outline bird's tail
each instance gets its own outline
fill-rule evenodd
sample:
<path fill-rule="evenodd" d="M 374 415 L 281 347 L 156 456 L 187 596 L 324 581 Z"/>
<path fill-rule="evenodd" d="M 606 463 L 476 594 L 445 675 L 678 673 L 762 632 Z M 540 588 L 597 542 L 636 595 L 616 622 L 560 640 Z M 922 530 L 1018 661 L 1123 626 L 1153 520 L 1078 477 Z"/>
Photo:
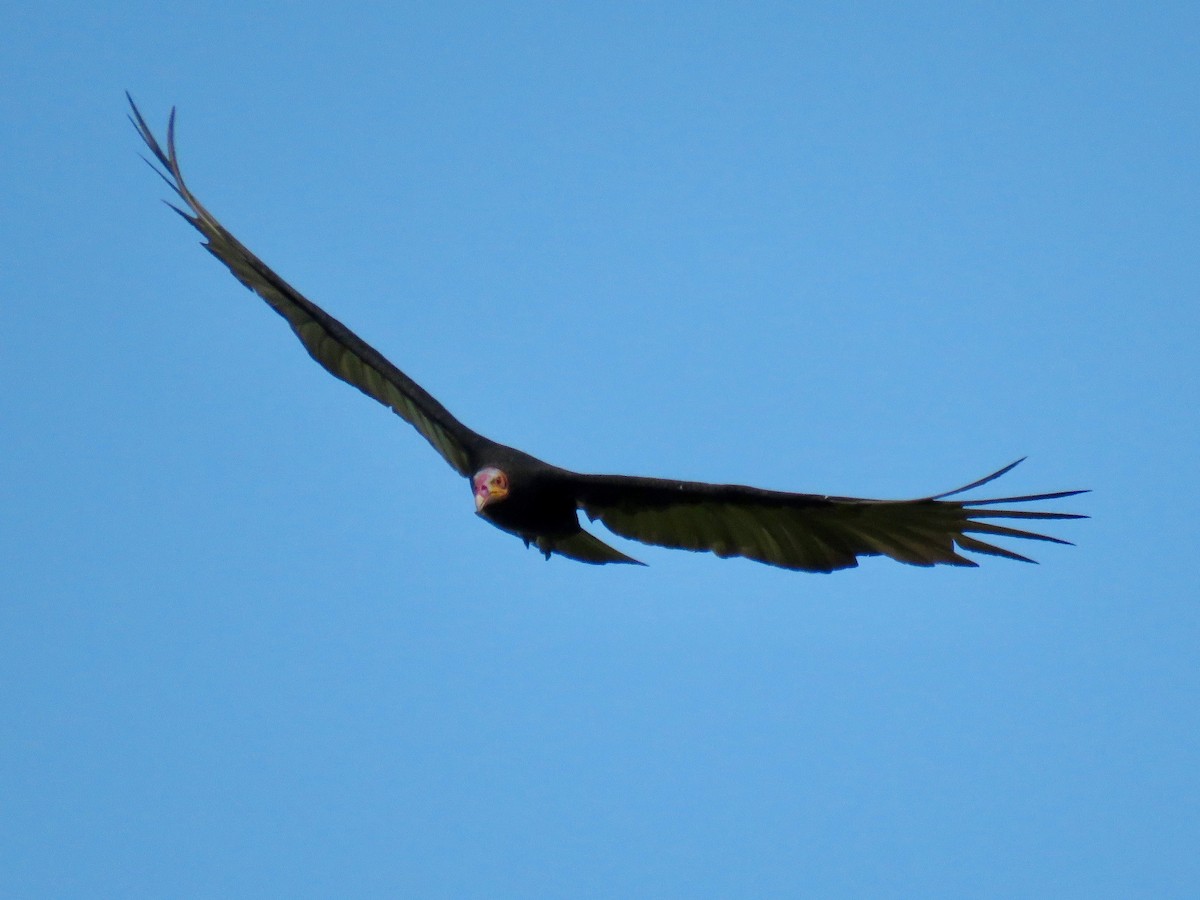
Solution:
<path fill-rule="evenodd" d="M 594 564 L 621 563 L 640 565 L 645 564 L 618 551 L 588 532 L 581 529 L 575 533 L 565 537 L 539 537 L 536 542 L 538 547 L 548 558 L 552 552 L 582 562 Z"/>

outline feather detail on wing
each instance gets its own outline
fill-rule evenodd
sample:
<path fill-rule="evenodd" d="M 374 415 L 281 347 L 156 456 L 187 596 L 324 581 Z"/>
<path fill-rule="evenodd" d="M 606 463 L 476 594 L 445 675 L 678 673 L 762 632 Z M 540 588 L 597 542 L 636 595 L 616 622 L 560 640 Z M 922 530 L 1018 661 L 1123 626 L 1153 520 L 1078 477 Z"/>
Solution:
<path fill-rule="evenodd" d="M 456 471 L 465 476 L 472 473 L 475 450 L 488 441 L 459 422 L 442 404 L 341 323 L 299 293 L 244 246 L 203 207 L 184 182 L 175 148 L 174 132 L 175 112 L 171 110 L 165 150 L 157 141 L 130 96 L 131 121 L 159 164 L 166 170 L 165 174 L 147 160 L 187 208 L 169 205 L 206 238 L 205 248 L 230 269 L 233 275 L 285 318 L 310 355 L 332 374 L 385 405 L 416 428 Z"/>
<path fill-rule="evenodd" d="M 1071 519 L 1087 517 L 1075 514 L 1023 509 L 997 509 L 993 507 L 1065 498 L 1084 491 L 1068 491 L 978 500 L 947 499 L 997 479 L 1018 464 L 1019 460 L 984 478 L 947 493 L 910 500 L 889 501 L 769 491 L 740 485 L 721 485 L 619 476 L 580 476 L 576 485 L 578 505 L 591 520 L 598 520 L 616 534 L 645 543 L 681 549 L 710 551 L 721 557 L 739 556 L 789 569 L 825 572 L 856 566 L 858 557 L 880 555 L 913 565 L 977 566 L 959 550 L 1032 562 L 1028 557 L 989 542 L 994 538 L 1013 538 L 1068 544 L 1059 538 L 988 521 L 992 519 Z"/>

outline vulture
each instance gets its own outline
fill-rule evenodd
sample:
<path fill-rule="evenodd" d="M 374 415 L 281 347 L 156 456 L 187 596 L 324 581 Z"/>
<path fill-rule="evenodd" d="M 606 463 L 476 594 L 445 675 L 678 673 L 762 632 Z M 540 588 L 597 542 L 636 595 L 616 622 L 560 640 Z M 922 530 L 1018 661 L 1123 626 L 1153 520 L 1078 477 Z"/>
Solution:
<path fill-rule="evenodd" d="M 1028 557 L 991 542 L 998 538 L 1070 544 L 1062 539 L 995 521 L 1076 519 L 1077 514 L 1030 509 L 1023 505 L 1081 494 L 1075 490 L 985 499 L 962 499 L 960 495 L 1003 476 L 1022 460 L 958 489 L 913 500 L 883 500 L 775 491 L 746 486 L 615 475 L 583 474 L 554 466 L 520 450 L 493 441 L 464 425 L 438 400 L 339 321 L 297 291 L 238 240 L 199 201 L 184 181 L 175 147 L 175 110 L 171 110 L 164 149 L 127 93 L 132 112 L 130 120 L 156 162 L 146 159 L 183 204 L 167 203 L 204 236 L 203 246 L 286 321 L 309 354 L 326 370 L 386 406 L 416 429 L 471 487 L 476 513 L 497 527 L 535 546 L 547 559 L 554 554 L 590 564 L 641 563 L 581 528 L 578 511 L 620 536 L 647 544 L 744 558 L 791 570 L 829 572 L 855 566 L 860 557 L 879 555 L 916 566 L 977 566 L 966 551 L 1033 563 Z"/>

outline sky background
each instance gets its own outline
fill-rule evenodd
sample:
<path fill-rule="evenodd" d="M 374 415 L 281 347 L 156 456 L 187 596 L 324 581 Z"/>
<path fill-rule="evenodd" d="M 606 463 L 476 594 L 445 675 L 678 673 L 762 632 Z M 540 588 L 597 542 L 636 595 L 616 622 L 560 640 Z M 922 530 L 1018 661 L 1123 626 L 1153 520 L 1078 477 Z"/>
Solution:
<path fill-rule="evenodd" d="M 0 895 L 8 897 L 553 896 L 1195 897 L 1200 889 L 1200 597 L 1195 566 L 1200 314 L 1200 8 L 1194 3 L 792 3 L 48 4 L 0 12 L 0 310 Z M 878 559 L 828 577 L 620 542 L 650 568 L 548 562 L 474 516 L 469 489 L 405 423 L 315 366 L 280 320 L 197 246 L 197 235 L 158 202 L 168 191 L 140 160 L 122 92 L 129 89 L 156 130 L 176 104 L 183 167 L 199 197 L 249 246 L 483 433 L 565 467 L 865 496 L 909 497 L 955 487 L 1028 454 L 997 493 L 1094 488 L 1057 507 L 1094 517 L 1052 528 L 1079 546 L 1028 545 L 1041 566 L 985 558 L 979 570 L 925 570 Z"/>

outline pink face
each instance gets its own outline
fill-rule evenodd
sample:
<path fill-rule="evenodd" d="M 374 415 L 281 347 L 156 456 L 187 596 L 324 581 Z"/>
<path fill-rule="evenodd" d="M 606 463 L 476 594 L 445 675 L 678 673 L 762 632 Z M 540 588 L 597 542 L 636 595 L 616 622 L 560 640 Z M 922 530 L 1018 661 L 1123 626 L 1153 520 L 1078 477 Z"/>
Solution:
<path fill-rule="evenodd" d="M 493 467 L 487 467 L 477 472 L 473 477 L 473 483 L 475 503 L 478 512 L 491 503 L 502 500 L 508 495 L 509 487 L 508 476 L 502 471 Z"/>

